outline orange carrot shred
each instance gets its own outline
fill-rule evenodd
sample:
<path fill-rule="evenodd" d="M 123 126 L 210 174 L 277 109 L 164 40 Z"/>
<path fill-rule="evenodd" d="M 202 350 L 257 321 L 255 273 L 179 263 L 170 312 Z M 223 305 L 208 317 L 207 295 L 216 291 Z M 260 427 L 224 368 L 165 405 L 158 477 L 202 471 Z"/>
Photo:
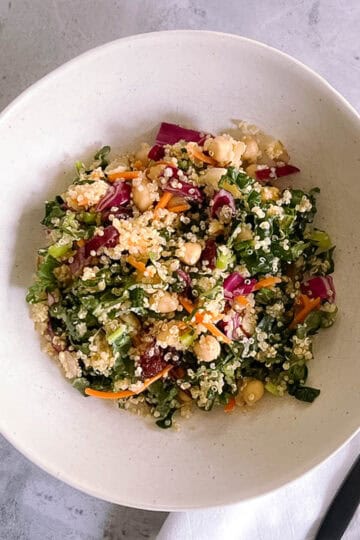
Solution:
<path fill-rule="evenodd" d="M 203 319 L 205 314 L 209 314 L 209 311 L 204 313 L 197 313 L 195 316 L 196 322 L 203 325 L 206 329 L 216 337 L 220 338 L 224 343 L 230 344 L 231 340 L 224 334 L 211 322 L 204 322 Z M 182 305 L 188 313 L 192 313 L 195 308 L 195 306 L 188 300 L 186 298 L 180 297 L 179 300 Z M 221 315 L 220 320 L 217 316 L 213 319 L 216 321 L 221 320 L 222 316 Z M 210 315 L 214 317 L 211 313 Z"/>
<path fill-rule="evenodd" d="M 321 302 L 321 298 L 319 297 L 311 299 L 306 295 L 301 294 L 299 299 L 298 304 L 302 305 L 301 309 L 296 313 L 292 321 L 289 326 L 289 329 L 294 329 L 297 325 L 302 323 L 310 312 L 318 308 Z"/>
<path fill-rule="evenodd" d="M 205 316 L 211 317 L 213 323 L 214 321 L 214 323 L 218 322 L 224 318 L 224 315 L 220 314 L 216 315 L 208 311 L 200 311 L 202 312 L 198 312 L 195 314 L 195 318 L 198 323 L 202 323 L 204 320 Z"/>
<path fill-rule="evenodd" d="M 85 244 L 85 240 L 83 239 L 81 239 L 76 242 L 76 243 L 78 247 L 83 247 Z"/>
<path fill-rule="evenodd" d="M 173 367 L 172 365 L 166 367 L 161 371 L 153 377 L 146 379 L 141 387 L 136 392 L 128 390 L 116 392 L 107 392 L 95 390 L 89 387 L 85 389 L 85 394 L 90 396 L 99 398 L 104 399 L 122 399 L 133 396 L 139 394 L 145 390 L 153 383 L 163 377 L 166 376 Z"/>
<path fill-rule="evenodd" d="M 164 192 L 161 197 L 154 209 L 155 215 L 156 216 L 159 209 L 167 208 L 166 207 L 167 205 L 173 196 L 173 194 L 169 192 Z"/>
<path fill-rule="evenodd" d="M 216 160 L 209 156 L 205 154 L 200 150 L 199 149 L 194 147 L 195 146 L 191 144 L 187 144 L 187 149 L 190 159 L 196 159 L 205 163 L 209 164 L 213 166 L 216 166 L 217 164 Z"/>
<path fill-rule="evenodd" d="M 141 175 L 140 171 L 118 171 L 120 172 L 116 172 L 108 174 L 108 180 L 112 182 L 117 180 L 119 179 L 128 180 L 137 178 Z"/>
<path fill-rule="evenodd" d="M 187 211 L 190 207 L 189 205 L 185 204 L 181 205 L 180 205 L 169 208 L 169 211 L 176 213 L 179 213 Z"/>
<path fill-rule="evenodd" d="M 240 304 L 244 306 L 250 305 L 248 304 L 250 303 L 249 301 L 246 297 L 242 295 L 239 295 L 235 297 L 235 301 Z"/>
<path fill-rule="evenodd" d="M 226 404 L 224 408 L 224 412 L 228 413 L 233 411 L 235 407 L 236 403 L 235 398 L 233 395 L 229 400 L 227 404 Z"/>
<path fill-rule="evenodd" d="M 259 281 L 255 284 L 253 289 L 254 291 L 258 290 L 262 288 L 267 288 L 279 283 L 282 281 L 280 277 L 275 277 L 269 276 L 271 277 L 264 278 Z"/>
<path fill-rule="evenodd" d="M 183 297 L 180 297 L 179 300 L 181 304 L 185 309 L 188 313 L 193 313 L 191 312 L 195 309 L 194 306 L 191 301 L 190 301 Z"/>
<path fill-rule="evenodd" d="M 220 338 L 224 343 L 230 344 L 232 341 L 223 333 L 214 325 L 216 324 L 205 322 L 200 323 L 211 333 L 216 337 Z"/>
<path fill-rule="evenodd" d="M 129 255 L 126 260 L 132 266 L 141 272 L 145 272 L 146 268 L 145 264 L 143 262 L 136 260 L 134 256 Z"/>

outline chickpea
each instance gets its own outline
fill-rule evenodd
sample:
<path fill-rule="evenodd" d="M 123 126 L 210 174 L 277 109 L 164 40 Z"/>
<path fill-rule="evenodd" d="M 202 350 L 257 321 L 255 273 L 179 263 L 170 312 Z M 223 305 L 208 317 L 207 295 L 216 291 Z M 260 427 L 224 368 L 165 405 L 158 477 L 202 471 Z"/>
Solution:
<path fill-rule="evenodd" d="M 221 135 L 214 138 L 207 139 L 205 142 L 204 147 L 214 159 L 220 163 L 227 163 L 231 161 L 232 155 L 232 145 L 231 140 L 223 135 Z"/>
<path fill-rule="evenodd" d="M 179 303 L 177 295 L 178 294 L 166 292 L 156 293 L 150 298 L 150 307 L 155 311 L 161 313 L 170 313 L 174 311 L 179 307 Z"/>
<path fill-rule="evenodd" d="M 225 175 L 228 169 L 222 168 L 217 167 L 207 168 L 204 174 L 200 176 L 199 181 L 203 184 L 213 187 L 214 189 L 218 189 L 218 185 L 221 178 L 221 177 Z"/>
<path fill-rule="evenodd" d="M 224 226 L 219 220 L 215 219 L 212 219 L 209 224 L 208 231 L 210 236 L 217 236 L 223 233 L 224 231 Z"/>
<path fill-rule="evenodd" d="M 253 236 L 253 234 L 251 228 L 245 225 L 244 224 L 241 228 L 241 229 L 236 238 L 237 238 L 238 241 L 243 241 L 252 240 Z"/>
<path fill-rule="evenodd" d="M 157 180 L 164 169 L 165 167 L 165 165 L 161 164 L 159 165 L 155 165 L 151 167 L 150 168 L 147 174 L 148 177 L 152 180 Z"/>
<path fill-rule="evenodd" d="M 219 356 L 221 351 L 221 347 L 219 343 L 216 338 L 210 335 L 201 336 L 199 340 L 194 347 L 194 351 L 199 361 L 210 362 L 214 360 Z"/>
<path fill-rule="evenodd" d="M 141 181 L 133 184 L 132 190 L 133 202 L 141 212 L 145 211 L 152 205 L 153 201 L 151 196 L 151 192 L 149 188 L 149 184 L 146 180 L 141 180 Z"/>
<path fill-rule="evenodd" d="M 127 324 L 129 331 L 130 335 L 139 332 L 141 328 L 141 324 L 139 320 L 133 313 L 129 312 L 130 313 L 125 313 L 121 315 L 121 319 Z"/>
<path fill-rule="evenodd" d="M 263 202 L 268 201 L 274 201 L 279 199 L 280 197 L 280 191 L 277 187 L 269 186 L 264 186 L 261 190 L 261 198 Z"/>
<path fill-rule="evenodd" d="M 135 154 L 135 160 L 137 161 L 141 161 L 143 165 L 147 165 L 148 161 L 148 154 L 150 149 L 150 145 L 146 143 L 142 143 L 140 146 L 140 148 Z"/>
<path fill-rule="evenodd" d="M 179 257 L 182 262 L 189 266 L 195 265 L 199 260 L 201 255 L 202 249 L 200 244 L 195 242 L 186 242 L 181 249 L 181 253 Z"/>
<path fill-rule="evenodd" d="M 242 389 L 242 396 L 247 405 L 251 405 L 257 402 L 263 397 L 264 393 L 264 386 L 262 382 L 258 380 L 253 379 L 245 383 L 245 385 Z"/>
<path fill-rule="evenodd" d="M 252 311 L 253 310 L 247 309 L 246 310 L 242 320 L 242 324 L 241 325 L 244 332 L 246 334 L 251 336 L 255 331 L 256 325 L 256 317 Z"/>
<path fill-rule="evenodd" d="M 241 157 L 246 148 L 243 142 L 234 140 L 230 136 L 226 135 L 221 135 L 214 138 L 207 139 L 204 145 L 204 149 L 208 151 L 211 156 L 220 164 L 227 164 L 240 165 Z"/>
<path fill-rule="evenodd" d="M 242 159 L 252 163 L 256 162 L 257 158 L 259 155 L 259 147 L 255 139 L 247 136 L 243 138 L 243 142 L 245 143 L 246 147 L 245 151 L 242 155 Z"/>

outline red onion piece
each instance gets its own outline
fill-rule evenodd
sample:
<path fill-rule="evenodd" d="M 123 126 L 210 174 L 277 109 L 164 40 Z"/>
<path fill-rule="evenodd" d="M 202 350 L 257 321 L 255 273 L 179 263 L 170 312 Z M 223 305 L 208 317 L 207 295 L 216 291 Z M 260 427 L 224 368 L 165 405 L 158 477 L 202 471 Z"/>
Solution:
<path fill-rule="evenodd" d="M 191 280 L 190 276 L 186 272 L 181 269 L 178 269 L 177 272 L 178 276 L 184 281 L 187 286 L 191 286 Z"/>
<path fill-rule="evenodd" d="M 163 146 L 156 144 L 150 150 L 148 154 L 148 158 L 155 161 L 161 160 L 164 156 L 165 154 L 165 150 Z"/>
<path fill-rule="evenodd" d="M 167 183 L 163 188 L 163 190 L 185 198 L 186 200 L 199 202 L 203 202 L 203 195 L 198 187 L 190 183 L 180 179 L 173 176 Z"/>
<path fill-rule="evenodd" d="M 239 313 L 235 312 L 229 321 L 227 321 L 224 325 L 223 329 L 225 334 L 228 338 L 232 340 L 236 340 L 239 339 L 239 334 L 238 336 L 237 329 L 242 326 L 241 325 L 241 319 Z"/>
<path fill-rule="evenodd" d="M 160 126 L 159 131 L 156 137 L 156 145 L 174 144 L 180 140 L 184 140 L 190 142 L 195 142 L 199 143 L 204 141 L 204 133 L 194 130 L 183 128 L 178 125 L 166 122 L 162 122 Z"/>
<path fill-rule="evenodd" d="M 285 165 L 279 166 L 257 170 L 255 174 L 257 179 L 262 181 L 274 179 L 300 172 L 300 169 L 292 165 L 287 164 Z"/>
<path fill-rule="evenodd" d="M 211 208 L 211 217 L 218 216 L 220 211 L 223 206 L 228 206 L 231 210 L 234 215 L 236 209 L 234 199 L 231 193 L 223 189 L 222 189 L 216 193 L 213 199 L 213 204 Z"/>
<path fill-rule="evenodd" d="M 96 211 L 101 212 L 112 207 L 123 206 L 130 202 L 131 189 L 131 185 L 128 183 L 120 181 L 115 183 L 109 187 L 107 192 L 103 198 L 99 202 L 96 207 Z"/>
<path fill-rule="evenodd" d="M 312 298 L 320 297 L 322 300 L 326 300 L 331 303 L 333 303 L 336 297 L 335 288 L 332 276 L 328 275 L 326 276 L 317 276 L 310 279 L 306 281 L 301 284 L 301 292 Z"/>
<path fill-rule="evenodd" d="M 214 269 L 216 264 L 217 249 L 215 240 L 214 240 L 210 238 L 206 242 L 205 247 L 202 252 L 200 261 L 206 261 L 208 262 L 208 266 L 210 269 Z"/>

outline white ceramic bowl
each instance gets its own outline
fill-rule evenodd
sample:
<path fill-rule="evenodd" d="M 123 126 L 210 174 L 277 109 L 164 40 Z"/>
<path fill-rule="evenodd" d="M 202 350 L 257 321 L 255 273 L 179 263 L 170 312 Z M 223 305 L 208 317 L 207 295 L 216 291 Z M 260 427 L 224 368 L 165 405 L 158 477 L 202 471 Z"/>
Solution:
<path fill-rule="evenodd" d="M 116 503 L 151 509 L 176 510 L 232 503 L 262 494 L 289 482 L 326 458 L 354 434 L 359 425 L 360 397 L 359 293 L 360 123 L 358 115 L 324 80 L 290 57 L 261 44 L 235 36 L 209 32 L 177 31 L 136 36 L 120 40 L 90 51 L 53 72 L 20 96 L 0 117 L 1 165 L 1 344 L 0 412 L 2 432 L 21 452 L 50 473 L 84 491 Z M 121 150 L 151 140 L 161 119 L 216 132 L 233 127 L 231 119 L 247 119 L 284 140 L 295 162 L 303 172 L 293 180 L 300 185 L 321 187 L 318 224 L 324 224 L 336 241 L 336 283 L 340 313 L 337 324 L 316 339 L 315 359 L 310 366 L 310 383 L 321 388 L 321 395 L 311 406 L 292 399 L 265 398 L 251 413 L 226 415 L 220 410 L 209 414 L 198 412 L 177 431 L 163 431 L 105 402 L 84 398 L 65 381 L 55 364 L 41 352 L 23 296 L 32 276 L 35 250 L 44 242 L 40 222 L 44 200 L 58 193 L 72 178 L 74 161 L 89 156 L 104 143 Z"/>

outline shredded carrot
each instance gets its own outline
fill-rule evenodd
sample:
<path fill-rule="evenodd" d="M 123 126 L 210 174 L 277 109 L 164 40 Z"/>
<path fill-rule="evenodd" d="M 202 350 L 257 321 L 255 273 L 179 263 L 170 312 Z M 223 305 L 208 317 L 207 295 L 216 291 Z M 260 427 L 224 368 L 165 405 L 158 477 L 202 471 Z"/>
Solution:
<path fill-rule="evenodd" d="M 202 324 L 206 329 L 216 337 L 220 338 L 224 343 L 230 344 L 231 340 L 224 334 L 211 322 L 204 322 L 203 319 L 204 315 L 210 312 L 205 312 L 201 313 L 198 313 L 194 316 L 198 324 Z M 192 313 L 195 307 L 190 301 L 182 297 L 178 299 L 188 313 Z M 214 319 L 216 322 L 221 319 L 216 320 L 216 316 Z M 215 316 L 211 314 L 210 314 L 213 318 Z"/>
<path fill-rule="evenodd" d="M 127 260 L 128 263 L 139 271 L 141 272 L 145 272 L 146 268 L 145 264 L 143 262 L 136 260 L 133 256 L 129 255 L 126 260 Z"/>
<path fill-rule="evenodd" d="M 187 148 L 187 149 L 190 159 L 196 159 L 205 163 L 209 164 L 213 166 L 216 166 L 217 164 L 216 160 L 209 156 L 205 154 L 200 150 L 193 145 L 188 143 Z"/>
<path fill-rule="evenodd" d="M 90 396 L 99 398 L 104 399 L 122 399 L 136 395 L 141 393 L 153 383 L 159 379 L 167 375 L 173 367 L 172 365 L 166 367 L 161 371 L 153 377 L 145 380 L 142 386 L 135 392 L 128 390 L 116 392 L 108 392 L 100 391 L 89 388 L 85 388 L 85 394 Z"/>
<path fill-rule="evenodd" d="M 201 324 L 211 333 L 216 337 L 220 338 L 224 343 L 230 344 L 232 341 L 215 326 L 215 324 L 202 322 Z"/>
<path fill-rule="evenodd" d="M 202 312 L 198 312 L 195 314 L 195 318 L 198 323 L 203 323 L 205 316 L 207 316 L 211 318 L 214 323 L 218 322 L 224 318 L 224 315 L 220 314 L 218 314 L 216 315 L 208 311 L 200 311 Z"/>
<path fill-rule="evenodd" d="M 299 304 L 302 306 L 298 312 L 295 315 L 292 321 L 289 326 L 289 329 L 294 329 L 298 324 L 302 323 L 310 312 L 318 308 L 321 302 L 320 297 L 315 298 L 311 299 L 306 295 L 301 294 L 297 302 Z"/>
<path fill-rule="evenodd" d="M 192 312 L 195 308 L 191 301 L 183 297 L 180 297 L 179 300 L 181 304 L 185 309 L 188 313 L 192 313 Z"/>
<path fill-rule="evenodd" d="M 83 239 L 81 239 L 76 242 L 76 243 L 78 247 L 83 247 L 85 244 L 85 240 Z"/>
<path fill-rule="evenodd" d="M 179 213 L 184 212 L 188 210 L 189 210 L 190 206 L 186 204 L 184 204 L 182 205 L 174 206 L 168 209 L 172 212 L 177 213 Z"/>
<path fill-rule="evenodd" d="M 124 171 L 120 172 L 116 172 L 108 174 L 108 180 L 112 182 L 121 179 L 125 180 L 134 179 L 140 176 L 140 171 Z"/>
<path fill-rule="evenodd" d="M 225 405 L 224 410 L 227 413 L 232 412 L 234 409 L 236 404 L 235 397 L 231 396 L 227 404 Z"/>
<path fill-rule="evenodd" d="M 248 304 L 250 303 L 249 301 L 246 297 L 242 295 L 239 295 L 235 297 L 235 301 L 240 304 L 244 306 L 250 305 Z"/>
<path fill-rule="evenodd" d="M 155 217 L 157 214 L 159 209 L 167 208 L 166 207 L 167 205 L 173 196 L 173 194 L 169 192 L 164 192 L 161 197 L 154 209 Z"/>
<path fill-rule="evenodd" d="M 262 288 L 266 288 L 271 287 L 276 284 L 281 282 L 282 281 L 281 278 L 277 277 L 273 277 L 272 276 L 262 279 L 255 284 L 253 289 L 254 291 L 258 290 Z"/>

